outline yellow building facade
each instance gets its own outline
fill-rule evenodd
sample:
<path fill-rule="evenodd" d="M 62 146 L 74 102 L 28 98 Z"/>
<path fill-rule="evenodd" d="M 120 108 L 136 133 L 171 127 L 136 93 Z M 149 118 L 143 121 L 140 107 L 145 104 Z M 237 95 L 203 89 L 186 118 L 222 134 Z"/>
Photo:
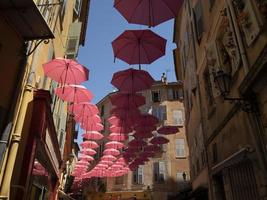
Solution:
<path fill-rule="evenodd" d="M 114 178 L 108 178 L 104 181 L 106 186 L 106 193 L 97 195 L 93 197 L 93 192 L 89 195 L 88 199 L 93 198 L 99 198 L 100 195 L 102 199 L 128 199 L 134 196 L 138 199 L 153 199 L 157 200 L 170 198 L 176 195 L 181 191 L 190 189 L 190 178 L 188 157 L 189 153 L 184 126 L 184 116 L 183 97 L 182 86 L 178 83 L 174 82 L 166 83 L 168 82 L 156 81 L 150 89 L 140 92 L 146 98 L 146 104 L 140 107 L 141 113 L 149 113 L 157 117 L 160 122 L 157 126 L 168 125 L 179 126 L 179 132 L 173 135 L 165 136 L 170 141 L 168 144 L 162 145 L 162 152 L 152 158 L 144 165 L 140 165 L 135 171 L 131 171 L 127 174 L 123 176 Z M 111 115 L 110 112 L 113 107 L 110 101 L 109 94 L 97 103 L 105 129 L 103 134 L 108 135 L 109 133 L 109 126 L 108 119 Z M 104 149 L 105 140 L 101 142 L 98 154 L 101 155 Z M 131 135 L 129 141 L 134 138 Z"/>
<path fill-rule="evenodd" d="M 1 152 L 0 191 L 0 199 L 37 199 L 41 198 L 50 199 L 58 199 L 58 189 L 66 172 L 67 163 L 72 160 L 70 156 L 75 133 L 72 119 L 67 116 L 67 104 L 54 96 L 54 90 L 58 85 L 44 75 L 41 65 L 57 57 L 76 59 L 78 52 L 78 46 L 84 45 L 89 7 L 90 1 L 86 0 L 78 1 L 36 0 L 14 1 L 1 1 L 0 5 L 1 11 L 0 16 L 1 37 L 0 44 L 1 48 L 0 55 L 4 62 L 0 72 L 1 80 L 4 95 L 0 97 L 1 117 Z"/>
<path fill-rule="evenodd" d="M 181 80 L 184 86 L 186 118 L 185 127 L 190 150 L 190 167 L 193 190 L 196 199 L 210 199 L 215 200 L 220 199 L 267 199 L 266 176 L 266 111 L 266 58 L 267 46 L 266 23 L 266 14 L 267 2 L 260 0 L 229 0 L 221 1 L 192 0 L 185 1 L 179 16 L 175 21 L 174 40 L 178 48 L 174 50 L 174 60 L 177 79 Z"/>

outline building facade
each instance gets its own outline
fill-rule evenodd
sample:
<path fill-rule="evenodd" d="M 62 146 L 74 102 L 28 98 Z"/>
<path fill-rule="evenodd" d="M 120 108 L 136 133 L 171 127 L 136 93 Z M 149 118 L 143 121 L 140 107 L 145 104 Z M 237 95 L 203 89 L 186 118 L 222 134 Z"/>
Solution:
<path fill-rule="evenodd" d="M 106 187 L 107 193 L 105 194 L 106 198 L 110 198 L 114 199 L 118 198 L 125 199 L 130 198 L 136 195 L 137 199 L 167 199 L 183 190 L 190 188 L 190 179 L 188 157 L 189 153 L 184 126 L 184 116 L 183 97 L 182 86 L 176 82 L 166 83 L 168 82 L 156 81 L 150 90 L 142 91 L 141 94 L 146 98 L 146 104 L 140 107 L 141 113 L 150 113 L 158 118 L 160 122 L 157 126 L 168 125 L 179 126 L 179 132 L 173 135 L 166 136 L 170 141 L 168 144 L 161 145 L 162 151 L 144 165 L 140 165 L 135 171 L 131 171 L 127 174 L 123 176 L 114 178 L 107 178 L 106 183 Z M 97 105 L 99 108 L 105 129 L 103 134 L 108 135 L 109 133 L 109 124 L 106 122 L 111 115 L 110 112 L 113 108 L 109 98 L 112 93 L 102 99 Z M 100 154 L 103 150 L 103 146 L 98 149 Z M 131 135 L 129 141 L 134 138 Z"/>
<path fill-rule="evenodd" d="M 63 195 L 65 200 L 67 198 L 63 191 L 58 191 L 64 188 L 63 184 L 70 173 L 69 168 L 73 159 L 72 152 L 75 136 L 75 128 L 73 119 L 67 115 L 67 104 L 55 97 L 54 90 L 58 85 L 43 74 L 42 65 L 56 57 L 76 59 L 80 44 L 84 46 L 90 0 L 67 1 L 47 0 L 32 0 L 16 1 L 0 1 L 0 24 L 1 34 L 0 47 L 1 45 L 0 56 L 4 61 L 0 71 L 1 85 L 4 95 L 0 97 L 1 116 L 0 123 L 1 148 L 0 195 L 0 199 L 55 199 Z"/>
<path fill-rule="evenodd" d="M 210 199 L 267 199 L 266 182 L 266 109 L 266 54 L 267 50 L 266 19 L 267 2 L 263 0 L 227 0 L 223 1 L 213 0 L 190 0 L 185 1 L 179 16 L 175 21 L 174 30 L 174 42 L 178 45 L 174 52 L 174 60 L 177 79 L 183 81 L 184 89 L 184 100 L 186 117 L 185 124 L 190 152 L 190 167 L 194 198 L 207 199 L 207 194 Z"/>

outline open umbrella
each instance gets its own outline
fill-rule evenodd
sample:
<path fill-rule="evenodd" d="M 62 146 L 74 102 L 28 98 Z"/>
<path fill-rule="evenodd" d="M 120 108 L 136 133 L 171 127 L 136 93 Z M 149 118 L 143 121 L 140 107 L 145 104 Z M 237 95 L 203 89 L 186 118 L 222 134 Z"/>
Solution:
<path fill-rule="evenodd" d="M 110 141 L 112 142 L 107 142 L 105 145 L 106 148 L 110 148 L 119 149 L 123 148 L 125 145 L 123 143 L 115 141 Z"/>
<path fill-rule="evenodd" d="M 84 130 L 89 131 L 100 131 L 104 129 L 103 125 L 99 123 L 93 124 L 87 124 L 83 123 L 85 124 L 81 124 L 81 126 Z"/>
<path fill-rule="evenodd" d="M 91 101 L 93 97 L 92 93 L 87 90 L 84 86 L 78 85 L 64 85 L 66 86 L 56 88 L 55 90 L 55 94 L 62 100 L 64 101 L 76 103 L 87 102 Z"/>
<path fill-rule="evenodd" d="M 105 149 L 103 153 L 105 155 L 111 155 L 116 156 L 120 155 L 120 151 L 116 149 L 110 148 L 106 149 Z"/>
<path fill-rule="evenodd" d="M 139 64 L 139 69 L 141 69 L 141 64 L 151 64 L 152 62 L 165 55 L 166 39 L 163 38 L 150 30 L 126 30 L 112 42 L 112 46 L 115 58 L 118 58 L 122 60 L 131 65 L 135 64 Z"/>
<path fill-rule="evenodd" d="M 131 140 L 128 144 L 128 146 L 145 146 L 147 143 L 146 142 L 142 140 L 138 140 L 134 139 L 135 140 Z"/>
<path fill-rule="evenodd" d="M 115 156 L 109 155 L 105 155 L 101 157 L 101 160 L 109 161 L 113 161 L 117 159 Z"/>
<path fill-rule="evenodd" d="M 145 134 L 153 131 L 156 130 L 157 127 L 153 125 L 149 126 L 138 126 L 140 125 L 134 127 L 134 129 L 135 131 L 140 133 L 143 132 Z"/>
<path fill-rule="evenodd" d="M 148 114 L 142 114 L 141 116 L 136 119 L 136 124 L 139 126 L 153 126 L 157 124 L 158 122 L 159 124 L 159 122 L 158 118 L 152 115 Z"/>
<path fill-rule="evenodd" d="M 83 148 L 90 148 L 94 149 L 99 147 L 99 146 L 96 142 L 92 141 L 85 141 L 80 144 Z"/>
<path fill-rule="evenodd" d="M 140 131 L 142 132 L 135 132 L 133 135 L 135 138 L 140 139 L 150 138 L 154 136 L 151 132 L 144 132 Z"/>
<path fill-rule="evenodd" d="M 111 81 L 112 85 L 113 85 L 118 88 L 121 92 L 124 92 L 133 93 L 148 89 L 150 89 L 152 85 L 155 81 L 147 71 L 142 70 L 138 70 L 131 68 L 126 70 L 125 70 L 114 73 Z"/>
<path fill-rule="evenodd" d="M 126 108 L 128 109 L 124 108 L 116 107 L 111 110 L 111 112 L 113 115 L 114 116 L 118 117 L 118 118 L 126 120 L 124 119 L 126 119 L 134 121 L 134 120 L 140 116 L 140 110 L 137 108 Z"/>
<path fill-rule="evenodd" d="M 146 25 L 150 27 L 152 26 L 153 27 L 168 20 L 176 17 L 183 3 L 183 0 L 115 0 L 114 2 L 114 6 L 129 23 L 139 24 Z"/>
<path fill-rule="evenodd" d="M 145 104 L 145 97 L 141 95 L 137 94 L 129 93 L 123 93 L 119 92 L 114 94 L 109 97 L 112 104 L 113 105 L 117 107 L 128 108 L 133 108 L 133 107 L 137 108 Z"/>
<path fill-rule="evenodd" d="M 89 70 L 74 60 L 61 58 L 56 58 L 44 64 L 43 65 L 44 74 L 46 75 L 57 82 L 63 85 L 68 84 L 75 84 L 75 85 L 79 84 L 84 81 L 87 81 L 88 79 L 89 74 Z"/>
<path fill-rule="evenodd" d="M 122 126 L 131 127 L 134 123 L 132 119 L 126 118 L 122 118 L 115 116 L 110 116 L 112 117 L 108 118 L 108 122 L 113 125 L 116 126 Z"/>
<path fill-rule="evenodd" d="M 179 132 L 179 130 L 178 126 L 163 126 L 157 130 L 158 133 L 164 135 L 177 134 L 175 133 Z"/>
<path fill-rule="evenodd" d="M 160 146 L 156 145 L 149 145 L 144 147 L 144 151 L 149 152 L 156 152 L 161 151 L 161 150 Z"/>
<path fill-rule="evenodd" d="M 95 115 L 99 113 L 98 107 L 95 105 L 89 102 L 82 102 L 80 103 L 75 103 L 71 105 L 68 106 L 68 111 L 71 112 L 76 115 L 81 116 L 88 116 L 90 117 Z"/>
<path fill-rule="evenodd" d="M 100 140 L 104 137 L 101 133 L 97 132 L 92 132 L 94 133 L 86 133 L 82 134 L 82 137 L 86 139 L 96 140 Z"/>
<path fill-rule="evenodd" d="M 116 141 L 124 141 L 128 139 L 128 136 L 124 134 L 111 133 L 108 137 L 109 140 Z"/>
<path fill-rule="evenodd" d="M 131 132 L 132 130 L 132 128 L 128 127 L 124 127 L 114 126 L 114 125 L 110 127 L 110 131 L 114 133 L 122 134 L 126 134 Z"/>
<path fill-rule="evenodd" d="M 97 152 L 95 150 L 88 148 L 84 148 L 86 149 L 82 149 L 81 152 L 82 154 L 89 155 L 95 155 Z"/>
<path fill-rule="evenodd" d="M 169 142 L 169 140 L 164 137 L 158 136 L 153 138 L 150 140 L 151 145 L 152 144 L 165 144 Z"/>
<path fill-rule="evenodd" d="M 80 154 L 78 158 L 81 160 L 89 161 L 93 161 L 95 159 L 93 157 L 88 155 L 82 154 L 81 155 Z"/>

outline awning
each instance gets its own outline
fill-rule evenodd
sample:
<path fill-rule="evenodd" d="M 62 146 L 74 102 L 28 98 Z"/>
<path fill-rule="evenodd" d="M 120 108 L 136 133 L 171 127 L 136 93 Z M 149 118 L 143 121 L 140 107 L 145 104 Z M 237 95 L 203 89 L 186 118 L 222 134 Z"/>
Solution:
<path fill-rule="evenodd" d="M 9 22 L 17 31 L 22 37 L 23 39 L 28 40 L 45 39 L 54 38 L 54 36 L 48 25 L 42 15 L 33 1 L 34 0 L 1 0 L 0 3 L 0 13 L 5 17 L 6 17 Z"/>

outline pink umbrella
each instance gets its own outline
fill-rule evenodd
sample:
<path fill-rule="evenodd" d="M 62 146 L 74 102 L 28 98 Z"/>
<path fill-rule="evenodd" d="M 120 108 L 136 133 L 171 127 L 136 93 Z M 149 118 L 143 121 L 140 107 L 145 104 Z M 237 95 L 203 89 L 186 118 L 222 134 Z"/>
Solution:
<path fill-rule="evenodd" d="M 98 164 L 97 167 L 99 167 L 108 168 L 109 166 L 105 164 Z"/>
<path fill-rule="evenodd" d="M 131 65 L 135 64 L 139 64 L 139 69 L 141 68 L 140 64 L 151 64 L 152 62 L 165 55 L 166 39 L 163 38 L 150 30 L 126 30 L 112 42 L 112 46 L 115 58 L 118 58 L 122 60 Z"/>
<path fill-rule="evenodd" d="M 89 155 L 95 155 L 97 152 L 94 150 L 89 148 L 87 149 L 82 149 L 81 152 L 82 154 Z"/>
<path fill-rule="evenodd" d="M 131 132 L 132 130 L 132 128 L 128 127 L 118 127 L 113 125 L 113 126 L 110 127 L 110 131 L 114 133 L 122 134 L 126 134 Z"/>
<path fill-rule="evenodd" d="M 129 108 L 133 107 L 137 108 L 145 104 L 145 97 L 141 95 L 137 94 L 129 93 L 122 93 L 118 92 L 110 96 L 110 98 L 112 105 L 119 107 L 125 108 Z"/>
<path fill-rule="evenodd" d="M 108 122 L 113 125 L 116 126 L 123 126 L 130 127 L 134 124 L 133 120 L 132 120 L 128 118 L 122 118 L 115 116 L 110 116 L 112 117 L 108 118 Z"/>
<path fill-rule="evenodd" d="M 86 132 L 83 134 L 82 135 L 83 138 L 90 140 L 90 139 L 93 140 L 101 140 L 104 136 L 100 133 L 96 131 L 91 133 L 86 133 Z"/>
<path fill-rule="evenodd" d="M 139 126 L 153 126 L 159 123 L 159 122 L 158 118 L 152 115 L 148 114 L 143 114 L 138 118 L 136 120 L 136 124 Z"/>
<path fill-rule="evenodd" d="M 111 110 L 111 112 L 113 115 L 114 116 L 118 117 L 118 118 L 131 120 L 133 121 L 140 116 L 140 110 L 137 108 L 122 108 L 116 107 Z"/>
<path fill-rule="evenodd" d="M 84 86 L 78 85 L 67 85 L 65 86 L 56 88 L 55 91 L 55 93 L 58 97 L 64 101 L 76 103 L 87 102 L 92 100 L 93 96 Z M 63 91 L 64 89 L 64 93 Z"/>
<path fill-rule="evenodd" d="M 76 115 L 74 118 L 75 121 L 82 124 L 92 124 L 101 123 L 101 118 L 97 115 L 90 116 L 90 118 L 86 113 L 83 115 Z"/>
<path fill-rule="evenodd" d="M 105 145 L 106 148 L 110 148 L 119 149 L 123 148 L 125 145 L 122 143 L 115 141 L 110 141 L 112 142 L 107 142 Z"/>
<path fill-rule="evenodd" d="M 109 140 L 116 141 L 124 141 L 128 139 L 128 136 L 123 134 L 111 133 L 108 137 Z"/>
<path fill-rule="evenodd" d="M 140 133 L 138 134 L 145 133 L 143 134 L 150 133 L 155 130 L 156 130 L 157 127 L 155 126 L 138 126 L 140 125 L 136 126 L 135 125 L 134 129 L 137 133 L 138 132 Z"/>
<path fill-rule="evenodd" d="M 165 135 L 175 134 L 180 131 L 179 130 L 178 126 L 164 126 L 160 128 L 156 131 L 160 134 Z"/>
<path fill-rule="evenodd" d="M 155 81 L 150 75 L 147 71 L 142 70 L 138 70 L 130 68 L 130 69 L 125 70 L 114 73 L 112 79 L 111 83 L 116 87 L 122 92 L 134 93 L 137 92 L 148 89 L 150 89 L 152 85 Z"/>
<path fill-rule="evenodd" d="M 113 161 L 103 160 L 102 160 L 98 163 L 100 164 L 104 164 L 109 165 L 113 164 Z"/>
<path fill-rule="evenodd" d="M 105 155 L 101 157 L 101 160 L 109 161 L 113 161 L 116 160 L 116 157 L 111 155 Z"/>
<path fill-rule="evenodd" d="M 161 151 L 161 148 L 157 145 L 149 145 L 145 147 L 144 146 L 144 151 L 151 152 L 156 152 Z"/>
<path fill-rule="evenodd" d="M 135 132 L 133 135 L 135 138 L 140 139 L 146 138 L 150 138 L 154 136 L 151 132 L 144 132 L 140 131 L 142 132 Z"/>
<path fill-rule="evenodd" d="M 82 154 L 80 155 L 79 156 L 80 161 L 81 160 L 88 161 L 92 161 L 95 159 L 91 156 Z"/>
<path fill-rule="evenodd" d="M 79 161 L 75 164 L 78 165 L 88 165 L 89 163 L 85 161 Z"/>
<path fill-rule="evenodd" d="M 89 130 L 90 132 L 90 130 L 93 131 L 91 130 L 96 131 L 100 131 L 104 129 L 103 125 L 99 123 L 95 123 L 97 124 L 81 124 L 81 128 L 82 128 L 87 131 Z"/>
<path fill-rule="evenodd" d="M 89 74 L 89 70 L 74 60 L 61 58 L 56 58 L 44 64 L 43 65 L 44 74 L 46 75 L 52 79 L 63 85 L 68 84 L 79 84 L 84 81 L 87 81 L 88 79 Z"/>
<path fill-rule="evenodd" d="M 120 151 L 116 149 L 110 148 L 109 149 L 105 149 L 103 153 L 105 155 L 111 155 L 116 156 L 120 155 Z"/>
<path fill-rule="evenodd" d="M 149 141 L 151 142 L 149 143 L 156 144 L 165 144 L 169 142 L 169 140 L 164 137 L 158 136 L 156 137 L 155 137 Z"/>
<path fill-rule="evenodd" d="M 80 144 L 83 148 L 90 148 L 94 149 L 99 147 L 99 146 L 96 142 L 92 141 L 85 141 Z"/>
<path fill-rule="evenodd" d="M 146 142 L 142 140 L 138 140 L 134 139 L 135 140 L 131 140 L 128 144 L 128 146 L 139 146 L 137 147 L 143 146 L 147 144 Z"/>
<path fill-rule="evenodd" d="M 69 112 L 73 112 L 76 115 L 82 116 L 87 115 L 85 116 L 90 116 L 90 117 L 95 115 L 99 113 L 99 111 L 96 105 L 93 104 L 89 102 L 82 102 L 80 103 L 76 103 L 68 106 L 68 110 Z"/>
<path fill-rule="evenodd" d="M 183 3 L 183 0 L 115 0 L 114 5 L 114 6 L 129 23 L 139 24 L 151 26 L 153 27 L 168 20 L 176 17 Z"/>

